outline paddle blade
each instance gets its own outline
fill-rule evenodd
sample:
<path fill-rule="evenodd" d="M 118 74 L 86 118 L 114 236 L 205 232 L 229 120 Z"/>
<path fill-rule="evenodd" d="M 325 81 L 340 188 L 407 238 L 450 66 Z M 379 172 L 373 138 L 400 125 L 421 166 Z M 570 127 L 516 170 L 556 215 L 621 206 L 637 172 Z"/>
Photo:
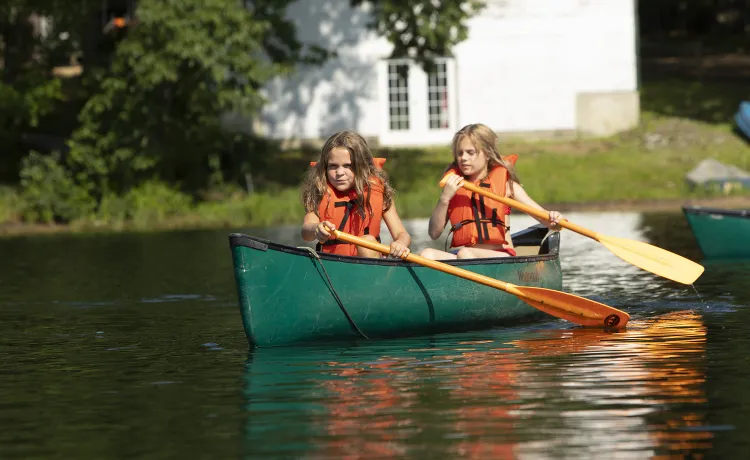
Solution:
<path fill-rule="evenodd" d="M 690 285 L 703 273 L 704 267 L 688 259 L 668 251 L 643 242 L 617 237 L 597 235 L 599 241 L 603 244 L 612 252 L 624 260 L 645 270 L 680 283 Z"/>
<path fill-rule="evenodd" d="M 547 313 L 580 325 L 592 327 L 623 328 L 628 322 L 630 317 L 627 313 L 598 302 L 571 294 L 550 289 L 522 286 L 514 286 L 514 290 L 520 291 L 522 300 Z"/>

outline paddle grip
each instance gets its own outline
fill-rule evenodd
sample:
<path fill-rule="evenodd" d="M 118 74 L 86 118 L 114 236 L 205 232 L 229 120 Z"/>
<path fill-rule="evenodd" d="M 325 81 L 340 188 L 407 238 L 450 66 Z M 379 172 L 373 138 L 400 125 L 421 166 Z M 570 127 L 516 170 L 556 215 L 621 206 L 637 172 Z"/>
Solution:
<path fill-rule="evenodd" d="M 502 197 L 487 190 L 479 187 L 470 182 L 464 180 L 461 185 L 463 188 L 484 196 L 498 202 L 502 203 L 519 210 L 529 215 L 545 220 L 549 220 L 549 213 L 529 206 L 507 197 Z M 562 219 L 558 224 L 562 227 L 593 239 L 598 240 L 597 233 L 572 223 L 566 219 Z M 449 176 L 447 176 L 439 183 L 442 188 Z"/>

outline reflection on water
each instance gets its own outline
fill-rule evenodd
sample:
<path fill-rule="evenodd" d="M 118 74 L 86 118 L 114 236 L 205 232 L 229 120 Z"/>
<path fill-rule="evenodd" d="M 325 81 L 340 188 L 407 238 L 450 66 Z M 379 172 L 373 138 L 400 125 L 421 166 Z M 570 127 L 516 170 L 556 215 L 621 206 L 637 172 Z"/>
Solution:
<path fill-rule="evenodd" d="M 486 331 L 415 338 L 249 351 L 238 311 L 226 231 L 37 237 L 0 240 L 0 458 L 386 458 L 390 457 L 485 458 L 733 458 L 750 446 L 750 407 L 748 351 L 750 347 L 750 261 L 704 262 L 706 271 L 693 288 L 662 279 L 620 260 L 600 244 L 569 231 L 562 232 L 564 290 L 622 308 L 632 316 L 627 330 L 614 333 L 580 328 L 555 318 Z M 672 215 L 641 215 L 633 213 L 571 213 L 566 218 L 600 233 L 647 241 L 698 261 L 699 254 L 687 229 Z M 290 245 L 301 245 L 298 225 L 245 232 Z M 444 244 L 426 239 L 426 219 L 405 222 L 414 237 L 414 250 Z M 513 231 L 534 223 L 533 219 L 513 215 Z"/>
<path fill-rule="evenodd" d="M 678 311 L 635 323 L 624 332 L 616 333 L 582 329 L 486 334 L 484 339 L 458 340 L 454 339 L 414 340 L 376 347 L 366 346 L 344 350 L 319 348 L 302 354 L 298 351 L 267 349 L 254 350 L 248 363 L 245 386 L 249 414 L 247 435 L 255 453 L 264 453 L 261 441 L 294 432 L 297 449 L 314 452 L 313 458 L 373 458 L 428 455 L 469 458 L 537 458 L 633 456 L 639 457 L 701 451 L 712 447 L 712 428 L 704 428 L 706 329 L 699 314 L 689 311 Z M 305 398 L 296 392 L 306 387 Z M 258 417 L 264 413 L 262 427 Z"/>

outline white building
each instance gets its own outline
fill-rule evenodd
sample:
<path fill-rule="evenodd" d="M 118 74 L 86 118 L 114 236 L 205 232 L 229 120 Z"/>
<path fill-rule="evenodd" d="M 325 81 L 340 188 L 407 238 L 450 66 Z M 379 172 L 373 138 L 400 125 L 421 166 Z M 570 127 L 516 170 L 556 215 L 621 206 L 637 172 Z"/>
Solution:
<path fill-rule="evenodd" d="M 388 60 L 391 44 L 365 27 L 370 18 L 365 10 L 349 8 L 349 0 L 299 0 L 288 9 L 288 14 L 297 24 L 301 41 L 337 51 L 338 56 L 321 67 L 300 67 L 295 77 L 274 80 L 265 90 L 269 101 L 256 125 L 260 133 L 276 139 L 295 140 L 322 140 L 338 130 L 351 129 L 384 145 L 412 145 L 447 144 L 458 129 L 469 123 L 485 123 L 499 133 L 521 136 L 545 134 L 576 133 L 590 135 L 608 135 L 634 127 L 639 119 L 639 98 L 637 88 L 636 25 L 635 0 L 486 0 L 487 7 L 469 22 L 469 37 L 455 48 L 453 57 L 440 60 L 437 72 L 429 76 L 417 65 L 406 60 Z M 407 78 L 399 77 L 398 66 L 408 66 Z"/>

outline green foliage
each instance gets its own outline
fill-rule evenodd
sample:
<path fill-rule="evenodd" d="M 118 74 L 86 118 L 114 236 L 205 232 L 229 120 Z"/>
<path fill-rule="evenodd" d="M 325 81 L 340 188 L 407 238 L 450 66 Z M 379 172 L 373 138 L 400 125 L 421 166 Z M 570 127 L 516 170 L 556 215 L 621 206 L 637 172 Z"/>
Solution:
<path fill-rule="evenodd" d="M 715 197 L 718 193 L 703 189 L 691 190 L 684 181 L 685 174 L 708 155 L 720 161 L 750 170 L 747 144 L 725 127 L 645 113 L 643 124 L 636 130 L 606 139 L 579 139 L 538 142 L 503 141 L 503 152 L 519 154 L 518 170 L 523 186 L 536 201 L 549 207 L 567 204 L 626 203 L 636 200 L 674 200 L 672 206 L 677 208 L 685 199 Z M 238 228 L 271 226 L 284 224 L 299 225 L 303 216 L 298 184 L 267 184 L 262 191 L 249 196 L 241 189 L 225 184 L 205 195 L 202 201 L 195 202 L 169 184 L 147 180 L 140 186 L 123 195 L 104 195 L 97 212 L 81 210 L 83 228 L 129 228 L 148 229 L 171 228 L 228 227 Z M 403 218 L 422 218 L 430 215 L 439 194 L 438 180 L 450 158 L 449 148 L 431 149 L 382 149 L 377 154 L 388 158 L 386 168 L 396 192 L 397 209 Z M 301 173 L 307 164 L 301 158 L 308 156 L 297 152 L 300 161 L 291 161 L 295 152 L 286 152 L 284 156 L 271 158 L 256 174 L 267 176 L 266 172 L 282 169 L 293 175 Z M 56 157 L 44 164 L 42 156 L 36 165 L 50 170 L 36 176 L 53 178 L 52 183 L 62 183 L 61 190 L 71 186 L 69 178 L 55 168 Z M 31 202 L 53 201 L 52 209 L 67 209 L 71 200 L 52 190 L 31 198 Z M 23 207 L 22 197 L 14 197 L 11 191 L 4 195 L 0 189 L 0 215 L 14 215 L 2 210 Z M 734 190 L 730 193 L 747 195 L 748 191 Z M 49 185 L 42 181 L 35 184 L 37 188 Z M 47 215 L 64 214 L 57 210 Z M 36 171 L 28 166 L 24 171 Z"/>
<path fill-rule="evenodd" d="M 47 156 L 42 155 L 36 152 L 32 152 L 23 159 L 21 171 L 21 184 L 23 188 L 23 199 L 27 203 L 24 213 L 25 219 L 31 221 L 39 221 L 47 223 L 72 220 L 89 214 L 93 211 L 95 204 L 90 195 L 76 184 L 71 173 L 60 164 L 60 155 L 57 153 Z"/>
<path fill-rule="evenodd" d="M 428 69 L 435 58 L 450 56 L 453 47 L 468 37 L 467 20 L 485 7 L 484 1 L 476 0 L 427 0 L 415 1 L 393 0 L 351 0 L 351 4 L 355 6 L 361 5 L 369 7 L 374 15 L 370 27 L 389 40 L 394 46 L 391 56 L 395 58 L 404 57 L 414 58 Z"/>
<path fill-rule="evenodd" d="M 283 224 L 301 222 L 304 215 L 304 211 L 300 203 L 299 190 L 295 187 L 281 189 L 276 193 L 264 192 L 219 202 L 206 202 L 198 204 L 194 212 L 204 224 L 211 222 L 215 225 L 238 226 L 244 226 L 248 225 L 260 227 Z"/>
<path fill-rule="evenodd" d="M 0 105 L 3 109 L 0 113 L 0 126 L 17 133 L 19 129 L 26 127 L 37 127 L 40 118 L 51 112 L 56 102 L 62 99 L 61 86 L 59 79 L 48 79 L 38 72 L 26 71 L 14 85 L 5 84 L 0 82 Z"/>
<path fill-rule="evenodd" d="M 0 3 L 0 93 L 0 144 L 3 148 L 3 155 L 0 159 L 0 180 L 14 182 L 18 180 L 18 167 L 20 159 L 28 152 L 27 135 L 36 133 L 49 134 L 58 126 L 49 127 L 44 121 L 59 108 L 64 98 L 63 86 L 60 80 L 52 76 L 51 69 L 54 65 L 67 62 L 69 56 L 80 48 L 83 25 L 88 22 L 88 13 L 94 5 L 102 4 L 97 0 L 5 0 Z M 33 27 L 33 21 L 45 17 L 55 18 L 46 23 L 46 34 L 39 28 Z"/>
<path fill-rule="evenodd" d="M 644 110 L 668 116 L 694 119 L 706 122 L 722 124 L 731 123 L 740 101 L 744 97 L 750 96 L 750 84 L 745 80 L 715 82 L 705 81 L 684 82 L 676 78 L 648 82 L 642 90 L 642 105 Z"/>
<path fill-rule="evenodd" d="M 286 8 L 297 0 L 245 0 L 245 6 L 255 20 L 267 24 L 262 39 L 264 54 L 273 62 L 286 71 L 292 71 L 298 63 L 313 64 L 322 64 L 326 59 L 335 54 L 335 50 L 327 50 L 315 45 L 306 45 L 298 40 L 296 25 L 286 17 Z"/>
<path fill-rule="evenodd" d="M 98 225 L 104 225 L 119 228 L 129 225 L 142 229 L 158 227 L 173 218 L 190 214 L 193 208 L 192 198 L 181 192 L 174 187 L 164 183 L 152 180 L 148 181 L 130 190 L 123 196 L 112 194 L 105 195 L 102 199 L 93 220 Z"/>
<path fill-rule="evenodd" d="M 23 210 L 23 202 L 18 192 L 14 188 L 6 186 L 0 186 L 0 224 L 19 220 L 19 218 Z"/>
<path fill-rule="evenodd" d="M 21 147 L 24 134 L 38 125 L 40 119 L 51 112 L 55 103 L 61 99 L 61 85 L 58 79 L 48 80 L 32 69 L 23 73 L 24 77 L 12 84 L 7 84 L 0 82 L 0 145 L 3 151 L 3 155 L 0 162 L 0 180 L 16 182 L 18 175 L 19 163 L 24 153 Z"/>
<path fill-rule="evenodd" d="M 24 199 L 29 202 L 25 218 L 47 221 L 101 220 L 114 223 L 129 220 L 149 222 L 166 218 L 174 209 L 190 207 L 186 193 L 193 196 L 221 188 L 226 182 L 244 185 L 247 172 L 268 171 L 265 159 L 277 150 L 275 144 L 244 134 L 227 133 L 221 118 L 230 113 L 252 118 L 265 102 L 259 90 L 272 78 L 292 72 L 297 64 L 319 64 L 336 52 L 300 42 L 294 22 L 286 18 L 286 9 L 294 0 L 139 0 L 134 24 L 116 38 L 99 35 L 91 18 L 100 14 L 101 3 L 96 0 L 10 0 L 0 5 L 0 36 L 5 84 L 0 84 L 0 141 L 21 151 L 20 135 L 44 120 L 57 120 L 53 126 L 39 132 L 67 137 L 70 117 L 55 113 L 64 97 L 59 79 L 50 78 L 50 67 L 64 62 L 72 53 L 82 57 L 87 72 L 65 101 L 67 110 L 78 110 L 78 100 L 86 100 L 77 118 L 78 124 L 68 142 L 70 149 L 65 156 L 32 154 L 20 164 Z M 383 0 L 351 0 L 352 6 L 368 4 L 374 15 L 373 27 L 395 43 L 394 56 L 413 55 L 427 66 L 433 57 L 450 55 L 450 48 L 466 37 L 465 20 L 481 8 L 480 1 L 422 0 L 405 4 Z M 34 14 L 52 18 L 53 30 L 45 36 L 34 33 L 28 20 Z M 271 201 L 251 196 L 253 216 L 271 213 L 263 207 Z M 255 176 L 257 188 L 267 191 L 278 178 Z M 161 208 L 148 197 L 166 201 Z M 170 184 L 159 190 L 156 184 Z"/>
<path fill-rule="evenodd" d="M 744 0 L 638 0 L 638 9 L 639 30 L 644 35 L 668 36 L 679 37 L 704 36 L 710 34 L 729 34 L 733 33 L 746 34 L 745 26 L 750 10 L 750 3 Z"/>
<path fill-rule="evenodd" d="M 239 2 L 224 0 L 143 0 L 137 9 L 138 23 L 118 47 L 109 73 L 102 79 L 99 92 L 90 99 L 80 115 L 81 127 L 75 132 L 71 144 L 70 165 L 78 172 L 77 177 L 88 189 L 104 195 L 111 192 L 121 194 L 155 174 L 164 180 L 175 183 L 177 178 L 207 168 L 214 156 L 227 148 L 228 144 L 220 123 L 220 116 L 227 112 L 251 114 L 264 102 L 257 89 L 279 70 L 261 58 L 262 42 L 268 24 L 255 20 Z"/>
<path fill-rule="evenodd" d="M 154 181 L 148 181 L 135 188 L 131 189 L 124 197 L 125 208 L 127 211 L 126 218 L 131 221 L 138 227 L 145 227 L 163 222 L 169 218 L 189 210 L 192 205 L 192 199 L 169 185 Z"/>

